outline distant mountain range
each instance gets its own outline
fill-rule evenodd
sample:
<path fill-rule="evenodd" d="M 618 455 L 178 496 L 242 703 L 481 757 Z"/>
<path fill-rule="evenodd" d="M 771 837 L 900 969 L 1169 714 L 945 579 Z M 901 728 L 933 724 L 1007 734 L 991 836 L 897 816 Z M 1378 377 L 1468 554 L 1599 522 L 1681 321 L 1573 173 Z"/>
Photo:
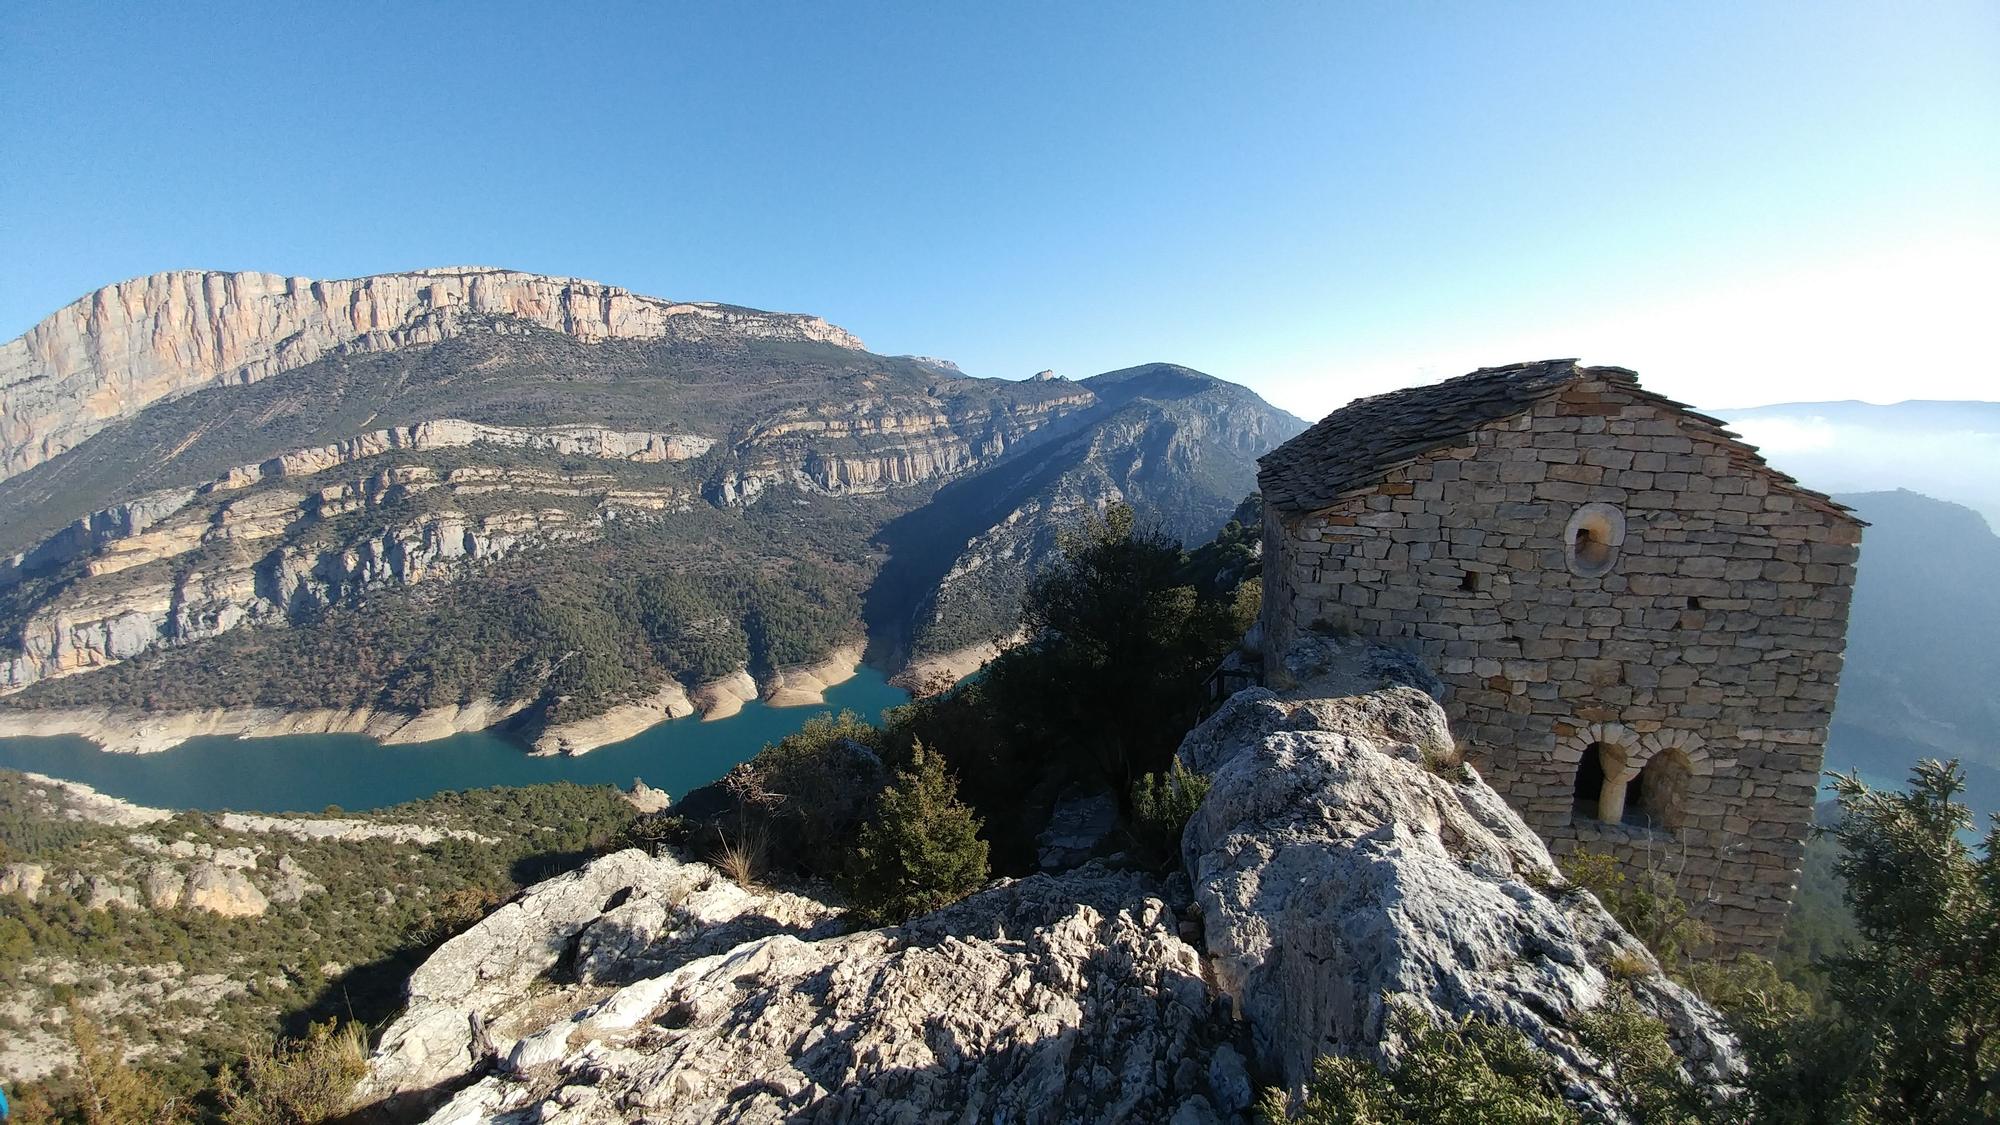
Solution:
<path fill-rule="evenodd" d="M 2000 809 L 2000 611 L 2000 402 L 1914 400 L 1885 406 L 1852 401 L 1782 404 L 1714 412 L 1761 449 L 1773 465 L 1849 505 L 1870 523 L 1862 544 L 1846 661 L 1826 764 L 1829 769 L 1860 769 L 1878 783 L 1901 783 L 1919 757 L 1960 758 L 1968 773 L 1968 800 L 1982 813 Z"/>
<path fill-rule="evenodd" d="M 1759 448 L 1773 464 L 1823 492 L 1857 492 L 1907 488 L 1977 509 L 1994 527 L 2000 527 L 2000 403 L 1980 401 L 1914 401 L 1883 406 L 1851 401 L 1780 404 L 1715 412 Z"/>
<path fill-rule="evenodd" d="M 850 334 L 815 317 L 646 297 L 598 283 L 469 266 L 330 282 L 261 274 L 171 273 L 115 285 L 75 302 L 0 349 L 0 682 L 4 711 L 249 709 L 313 728 L 384 730 L 421 715 L 404 739 L 511 720 L 547 748 L 584 749 L 669 713 L 725 712 L 753 693 L 800 700 L 849 670 L 864 648 L 879 665 L 957 667 L 1009 632 L 1025 576 L 1052 552 L 1059 527 L 1114 499 L 1187 539 L 1207 539 L 1254 486 L 1255 458 L 1305 425 L 1244 388 L 1186 368 L 1156 363 L 1077 381 L 970 379 L 944 359 L 874 355 Z"/>
<path fill-rule="evenodd" d="M 1864 536 L 1849 629 L 1849 642 L 1827 762 L 1828 769 L 1859 769 L 1882 783 L 1900 783 L 1919 757 L 1960 758 L 1966 765 L 1974 808 L 2000 812 L 2000 657 L 2000 536 L 1971 509 L 1902 490 L 1836 496 L 1871 524 Z"/>

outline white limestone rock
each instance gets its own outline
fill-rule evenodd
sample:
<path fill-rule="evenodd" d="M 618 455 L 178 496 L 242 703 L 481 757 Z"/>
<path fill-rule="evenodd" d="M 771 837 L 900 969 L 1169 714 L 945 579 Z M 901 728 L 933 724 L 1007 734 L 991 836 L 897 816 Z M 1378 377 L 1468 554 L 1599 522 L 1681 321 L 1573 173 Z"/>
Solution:
<path fill-rule="evenodd" d="M 1305 1082 L 1317 1055 L 1335 1053 L 1389 1059 L 1398 1048 L 1389 1033 L 1390 1002 L 1407 1002 L 1440 1020 L 1475 1014 L 1519 1030 L 1557 1062 L 1573 1098 L 1615 1120 L 1601 1087 L 1601 1065 L 1577 1047 L 1572 1020 L 1606 999 L 1613 956 L 1645 968 L 1631 983 L 1643 1007 L 1661 1019 L 1698 1081 L 1721 1085 L 1740 1070 L 1736 1047 L 1714 1011 L 1660 974 L 1651 956 L 1587 892 L 1555 890 L 1563 881 L 1543 844 L 1473 770 L 1450 762 L 1451 736 L 1436 700 L 1408 684 L 1429 678 L 1408 656 L 1372 645 L 1331 641 L 1295 662 L 1303 685 L 1282 697 L 1259 687 L 1239 693 L 1186 738 L 1180 753 L 1187 765 L 1210 775 L 1213 787 L 1183 837 L 1183 854 L 1203 920 L 1209 968 L 1251 1024 L 1257 1063 L 1295 1090 Z"/>
<path fill-rule="evenodd" d="M 1229 1121 L 1246 1109 L 1248 1081 L 1238 1081 L 1231 1019 L 1202 980 L 1199 956 L 1174 934 L 1172 917 L 1151 877 L 1094 866 L 1002 884 L 908 925 L 816 941 L 785 934 L 759 939 L 645 979 L 546 1025 L 514 1050 L 523 1059 L 548 1059 L 558 1038 L 569 1046 L 552 1073 L 526 1082 L 493 1075 L 467 1088 L 430 1118 L 433 1123 L 508 1120 L 657 1123 L 819 1121 Z"/>
<path fill-rule="evenodd" d="M 787 930 L 809 932 L 832 919 L 833 909 L 800 896 L 748 891 L 729 883 L 709 866 L 628 848 L 533 887 L 442 946 L 411 975 L 405 1012 L 385 1031 L 360 1094 L 369 1101 L 412 1094 L 461 1079 L 474 1067 L 472 1016 L 506 1039 L 513 1014 L 562 961 L 571 962 L 587 980 L 626 978 L 640 966 L 675 963 L 756 937 Z M 619 957 L 629 959 L 632 969 L 616 968 Z"/>
<path fill-rule="evenodd" d="M 42 866 L 30 863 L 11 863 L 0 867 L 0 895 L 18 894 L 32 902 L 38 899 L 46 877 L 46 871 Z"/>
<path fill-rule="evenodd" d="M 211 861 L 203 861 L 196 864 L 188 874 L 181 902 L 184 906 L 228 917 L 260 917 L 269 907 L 268 899 L 239 868 L 221 866 Z"/>

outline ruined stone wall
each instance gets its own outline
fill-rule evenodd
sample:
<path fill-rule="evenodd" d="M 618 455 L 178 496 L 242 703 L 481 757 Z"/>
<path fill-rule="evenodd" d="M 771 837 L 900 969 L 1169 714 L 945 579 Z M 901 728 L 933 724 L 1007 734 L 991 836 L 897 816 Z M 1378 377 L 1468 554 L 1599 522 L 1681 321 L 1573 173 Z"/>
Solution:
<path fill-rule="evenodd" d="M 1746 461 L 1744 446 L 1622 385 L 1593 380 L 1473 434 L 1466 443 L 1400 465 L 1323 513 L 1268 513 L 1264 632 L 1267 670 L 1302 628 L 1344 629 L 1418 649 L 1451 689 L 1447 709 L 1470 760 L 1560 855 L 1583 847 L 1670 872 L 1726 947 L 1758 947 L 1778 935 L 1796 885 L 1840 666 L 1861 527 L 1835 509 Z M 1576 800 L 1585 756 L 1630 790 L 1625 820 L 1601 821 L 1601 805 Z"/>

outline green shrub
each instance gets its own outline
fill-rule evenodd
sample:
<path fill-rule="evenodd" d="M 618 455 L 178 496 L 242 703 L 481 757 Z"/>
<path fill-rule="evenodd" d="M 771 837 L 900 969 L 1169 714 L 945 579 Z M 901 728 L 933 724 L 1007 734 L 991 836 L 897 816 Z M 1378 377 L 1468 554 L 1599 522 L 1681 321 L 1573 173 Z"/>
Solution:
<path fill-rule="evenodd" d="M 1712 939 L 1706 927 L 1694 917 L 1685 899 L 1677 893 L 1673 878 L 1656 869 L 1648 869 L 1636 880 L 1627 875 L 1625 865 L 1614 856 L 1580 851 L 1562 860 L 1563 873 L 1576 885 L 1594 894 L 1611 914 L 1629 933 L 1646 945 L 1671 975 L 1682 978 L 1697 951 L 1707 948 Z"/>
<path fill-rule="evenodd" d="M 1828 1011 L 1746 1022 L 1753 1063 L 1751 1085 L 1764 1120 L 1951 1123 L 2000 1120 L 2000 822 L 1974 850 L 1962 838 L 1972 825 L 1971 813 L 1957 799 L 1964 787 L 1958 762 L 1922 761 L 1914 768 L 1907 792 L 1872 790 L 1853 775 L 1834 779 L 1843 816 L 1833 834 L 1843 850 L 1836 865 L 1861 939 L 1854 947 L 1819 960 L 1833 1003 Z"/>
<path fill-rule="evenodd" d="M 1577 1016 L 1575 1031 L 1583 1046 L 1608 1066 L 1610 1080 L 1606 1086 L 1618 1106 L 1630 1120 L 1651 1125 L 1699 1125 L 1727 1120 L 1732 1112 L 1729 1106 L 1712 1102 L 1688 1078 L 1670 1044 L 1664 1024 L 1641 1008 L 1627 987 L 1617 987 L 1601 1005 Z"/>
<path fill-rule="evenodd" d="M 367 1049 L 364 1038 L 355 1024 L 341 1027 L 330 1022 L 314 1025 L 303 1039 L 274 1043 L 268 1050 L 254 1051 L 245 1058 L 240 1071 L 225 1067 L 218 1078 L 218 1094 L 226 1125 L 313 1125 L 333 1119 L 347 1108 L 352 1091 L 366 1072 Z"/>
<path fill-rule="evenodd" d="M 1367 1060 L 1344 1057 L 1320 1058 L 1303 1103 L 1288 1120 L 1315 1125 L 1567 1125 L 1585 1120 L 1562 1096 L 1555 1064 L 1519 1032 L 1470 1015 L 1453 1024 L 1439 1024 L 1409 1003 L 1391 1002 L 1390 1024 L 1400 1047 L 1391 1066 L 1381 1070 Z M 1577 1041 L 1601 1062 L 1606 1091 L 1629 1120 L 1654 1125 L 1716 1125 L 1730 1118 L 1732 1106 L 1710 1103 L 1686 1076 L 1669 1043 L 1664 1025 L 1643 1011 L 1629 991 L 1617 987 L 1603 1005 L 1576 1018 Z M 1267 1092 L 1260 1109 L 1271 1122 L 1288 1121 L 1283 1093 Z"/>
<path fill-rule="evenodd" d="M 686 817 L 667 812 L 654 812 L 637 817 L 616 837 L 615 848 L 638 848 L 657 856 L 664 848 L 687 843 L 693 826 Z"/>
<path fill-rule="evenodd" d="M 1182 837 L 1187 823 L 1199 808 L 1212 786 L 1208 776 L 1192 770 L 1176 759 L 1165 775 L 1145 774 L 1134 784 L 1131 797 L 1133 834 L 1145 850 L 1167 865 L 1178 862 Z"/>
<path fill-rule="evenodd" d="M 844 883 L 857 912 L 876 924 L 896 923 L 943 907 L 971 892 L 987 879 L 989 847 L 979 835 L 981 822 L 958 797 L 955 780 L 947 771 L 943 759 L 917 742 L 912 749 L 910 763 L 880 795 L 878 820 L 863 828 Z"/>
<path fill-rule="evenodd" d="M 1582 1119 L 1554 1093 L 1554 1065 L 1518 1032 L 1469 1016 L 1454 1024 L 1441 1025 L 1406 1004 L 1392 1004 L 1390 1021 L 1402 1048 L 1393 1065 L 1384 1071 L 1365 1059 L 1329 1055 L 1318 1060 L 1303 1103 L 1288 1117 L 1285 1095 L 1268 1091 L 1260 1108 L 1270 1123 L 1297 1122 L 1303 1125 L 1568 1125 Z"/>

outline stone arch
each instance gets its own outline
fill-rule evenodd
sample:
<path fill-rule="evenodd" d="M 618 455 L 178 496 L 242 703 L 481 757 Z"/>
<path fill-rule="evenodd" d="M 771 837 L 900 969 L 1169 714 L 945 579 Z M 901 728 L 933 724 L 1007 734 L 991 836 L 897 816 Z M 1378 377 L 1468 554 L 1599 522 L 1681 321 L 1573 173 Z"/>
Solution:
<path fill-rule="evenodd" d="M 1693 773 L 1690 757 L 1677 747 L 1666 747 L 1652 755 L 1641 770 L 1637 792 L 1633 800 L 1641 824 L 1671 833 L 1676 832 L 1685 824 Z"/>
<path fill-rule="evenodd" d="M 1684 817 L 1688 777 L 1710 775 L 1734 763 L 1717 759 L 1699 733 L 1671 728 L 1640 734 L 1617 722 L 1585 725 L 1558 739 L 1555 754 L 1556 761 L 1574 768 L 1578 798 L 1574 814 L 1614 823 L 1626 819 L 1628 800 L 1635 802 L 1648 823 L 1672 831 Z"/>
<path fill-rule="evenodd" d="M 1649 733 L 1641 739 L 1643 754 L 1642 765 L 1664 751 L 1674 750 L 1685 756 L 1691 772 L 1697 775 L 1711 775 L 1718 765 L 1703 738 L 1692 731 L 1669 729 Z"/>
<path fill-rule="evenodd" d="M 1644 764 L 1644 739 L 1619 723 L 1592 723 L 1558 740 L 1556 760 L 1575 766 L 1578 803 L 1583 815 L 1616 823 L 1623 818 L 1627 794 L 1631 781 L 1639 776 Z M 1588 792 L 1594 784 L 1596 792 Z"/>

